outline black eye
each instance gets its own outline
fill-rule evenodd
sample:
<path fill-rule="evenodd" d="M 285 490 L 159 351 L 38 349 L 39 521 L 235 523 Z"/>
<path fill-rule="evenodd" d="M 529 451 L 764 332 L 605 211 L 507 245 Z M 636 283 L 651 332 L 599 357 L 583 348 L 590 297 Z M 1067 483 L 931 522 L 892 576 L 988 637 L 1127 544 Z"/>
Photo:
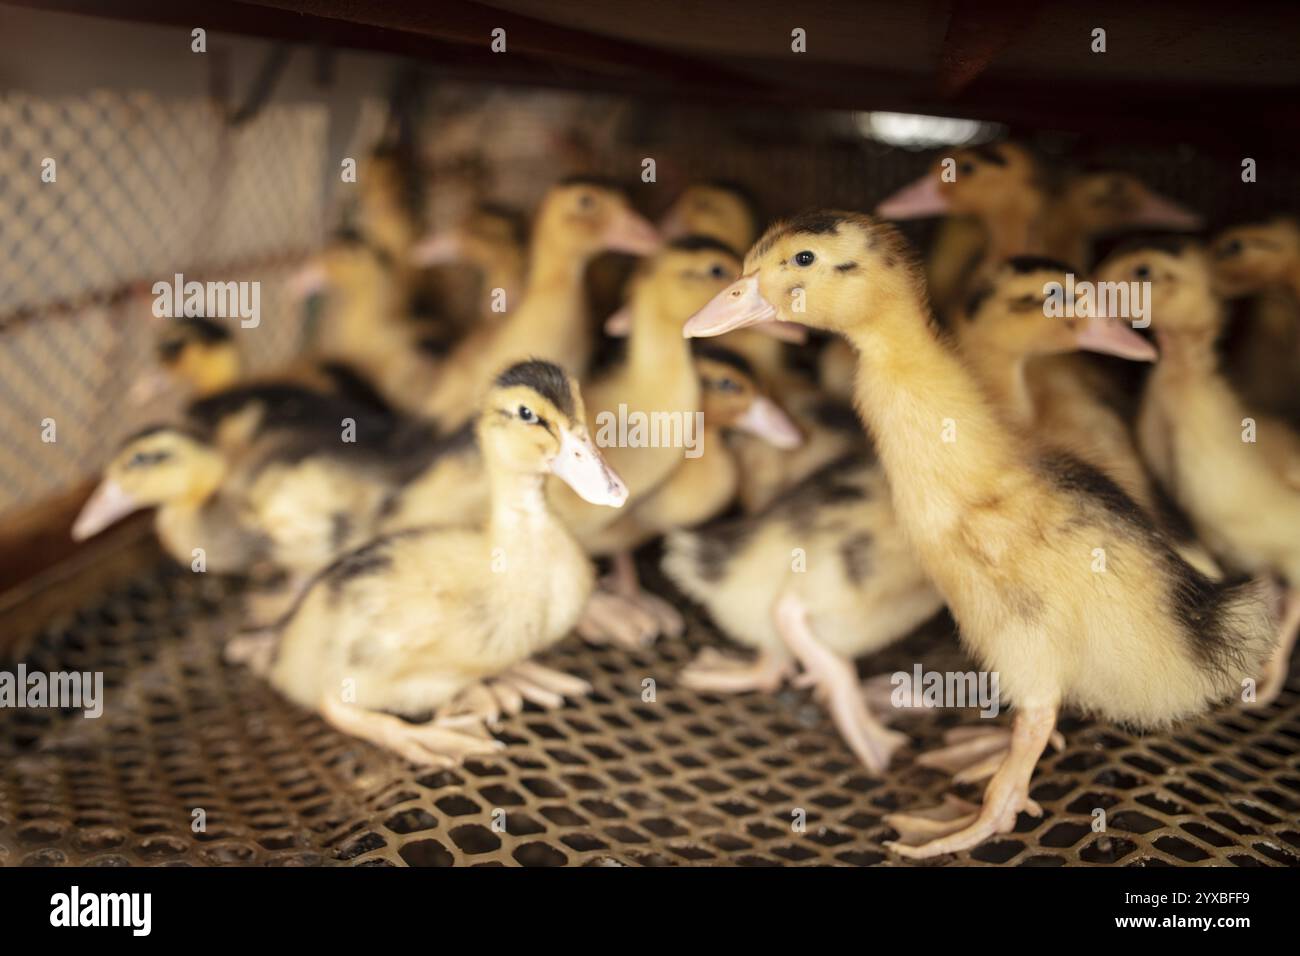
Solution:
<path fill-rule="evenodd" d="M 1223 256 L 1232 256 L 1239 255 L 1243 250 L 1242 241 L 1235 239 L 1226 243 L 1221 247 L 1220 254 Z"/>
<path fill-rule="evenodd" d="M 794 256 L 794 262 L 801 267 L 806 267 L 811 265 L 815 260 L 815 255 L 810 251 L 805 250 L 798 253 Z"/>
<path fill-rule="evenodd" d="M 532 423 L 537 420 L 537 416 L 531 409 L 524 405 L 520 405 L 517 411 L 518 416 L 524 423 Z"/>
<path fill-rule="evenodd" d="M 1149 266 L 1145 265 L 1139 265 L 1134 271 L 1135 277 L 1139 280 L 1147 280 L 1151 278 L 1152 272 Z"/>
<path fill-rule="evenodd" d="M 958 172 L 964 176 L 973 174 L 975 167 L 973 163 L 967 161 L 959 164 L 958 167 Z"/>
<path fill-rule="evenodd" d="M 729 378 L 725 378 L 719 381 L 718 386 L 719 390 L 724 392 L 737 393 L 743 390 L 741 386 L 735 381 Z"/>
<path fill-rule="evenodd" d="M 714 278 L 725 278 L 727 273 L 723 266 L 715 264 L 709 271 L 709 275 Z"/>
<path fill-rule="evenodd" d="M 586 194 L 584 193 L 579 196 L 578 202 L 580 207 L 584 209 L 589 209 L 595 206 L 595 198 L 590 194 Z"/>

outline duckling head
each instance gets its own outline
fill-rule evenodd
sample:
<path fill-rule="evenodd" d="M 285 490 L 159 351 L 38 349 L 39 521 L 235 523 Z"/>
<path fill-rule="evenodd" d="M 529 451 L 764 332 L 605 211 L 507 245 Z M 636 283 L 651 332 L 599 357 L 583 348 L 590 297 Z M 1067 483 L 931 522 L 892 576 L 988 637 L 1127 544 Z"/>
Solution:
<path fill-rule="evenodd" d="M 130 514 L 143 508 L 182 503 L 200 504 L 213 493 L 225 476 L 224 460 L 217 450 L 201 438 L 179 427 L 160 426 L 147 429 L 126 440 L 106 468 L 103 479 L 81 510 L 72 528 L 72 539 L 79 541 L 91 537 Z"/>
<path fill-rule="evenodd" d="M 630 334 L 634 317 L 640 308 L 653 319 L 677 326 L 740 275 L 741 258 L 737 252 L 713 236 L 691 234 L 673 239 L 652 256 L 644 260 L 629 281 L 630 301 L 607 319 L 604 328 L 607 334 L 618 338 Z"/>
<path fill-rule="evenodd" d="M 1282 285 L 1292 280 L 1300 266 L 1300 225 L 1289 219 L 1278 219 L 1271 222 L 1239 226 L 1226 230 L 1216 237 L 1210 247 L 1211 265 L 1216 292 L 1229 297 L 1257 293 L 1269 287 Z"/>
<path fill-rule="evenodd" d="M 1073 269 L 1067 264 L 1049 258 L 1033 256 L 1017 256 L 1006 261 L 990 279 L 970 296 L 962 311 L 962 321 L 955 324 L 956 333 L 964 348 L 972 353 L 995 352 L 1019 358 L 1059 354 L 1078 350 L 1093 351 L 1138 361 L 1153 361 L 1158 357 L 1155 348 L 1126 323 L 1091 309 L 1066 308 L 1064 297 L 1072 286 Z"/>
<path fill-rule="evenodd" d="M 418 242 L 411 251 L 411 260 L 416 266 L 426 267 L 464 261 L 482 269 L 503 257 L 522 258 L 527 244 L 527 222 L 518 211 L 502 205 L 484 202 L 477 205 L 453 228 L 433 232 Z"/>
<path fill-rule="evenodd" d="M 1150 189 L 1137 177 L 1127 172 L 1115 170 L 1094 170 L 1069 176 L 1062 186 L 1060 200 L 1072 222 L 1077 223 L 1086 234 L 1095 235 L 1131 228 L 1194 230 L 1200 228 L 1202 221 L 1199 215 Z"/>
<path fill-rule="evenodd" d="M 660 220 L 660 231 L 666 239 L 674 239 L 690 235 L 700 235 L 712 237 L 741 252 L 748 249 L 757 236 L 762 220 L 759 206 L 753 194 L 745 187 L 737 183 L 719 180 L 691 185 L 678 198 Z"/>
<path fill-rule="evenodd" d="M 727 287 L 687 322 L 683 333 L 688 337 L 713 336 L 748 326 L 765 326 L 773 322 L 794 323 L 844 333 L 904 307 L 929 313 L 923 273 L 911 247 L 894 227 L 857 212 L 815 211 L 772 225 L 747 254 L 741 278 Z"/>
<path fill-rule="evenodd" d="M 661 240 L 654 226 L 633 210 L 626 196 L 616 185 L 601 179 L 577 177 L 562 181 L 548 192 L 540 207 L 533 238 L 579 262 L 585 262 L 602 252 L 611 251 L 641 256 L 655 252 Z"/>
<path fill-rule="evenodd" d="M 702 388 L 702 409 L 706 423 L 720 429 L 734 429 L 754 436 L 779 449 L 797 449 L 803 442 L 803 435 L 798 427 L 778 404 L 760 390 L 753 366 L 739 353 L 714 345 L 697 344 L 695 348 L 695 366 Z"/>
<path fill-rule="evenodd" d="M 289 279 L 290 295 L 297 299 L 304 299 L 327 290 L 340 291 L 344 296 L 366 289 L 383 289 L 389 287 L 395 260 L 390 253 L 355 230 L 347 229 L 338 232 L 324 249 L 309 261 Z"/>
<path fill-rule="evenodd" d="M 1013 208 L 1042 190 L 1040 165 L 1028 150 L 1016 143 L 997 143 L 963 148 L 939 159 L 925 175 L 891 195 L 877 206 L 876 214 L 886 219 L 900 220 L 950 215 L 994 216 L 1009 208 Z"/>
<path fill-rule="evenodd" d="M 178 385 L 188 394 L 195 397 L 210 395 L 234 384 L 241 375 L 242 362 L 232 334 L 226 326 L 206 318 L 185 317 L 162 320 L 155 346 L 159 368 L 136 381 L 128 395 L 131 405 L 142 405 L 155 399 L 174 385 Z"/>
<path fill-rule="evenodd" d="M 1171 338 L 1185 339 L 1194 338 L 1212 342 L 1221 327 L 1223 316 L 1212 287 L 1209 259 L 1200 245 L 1189 239 L 1170 236 L 1136 241 L 1119 248 L 1098 266 L 1094 278 L 1099 283 L 1139 283 L 1147 290 L 1147 307 L 1152 329 L 1161 345 Z"/>
<path fill-rule="evenodd" d="M 489 471 L 523 476 L 553 474 L 570 486 L 581 497 L 592 504 L 621 507 L 629 493 L 623 481 L 607 464 L 589 434 L 583 402 L 576 381 L 558 366 L 538 359 L 513 364 L 498 376 L 487 396 L 478 424 L 479 444 Z"/>

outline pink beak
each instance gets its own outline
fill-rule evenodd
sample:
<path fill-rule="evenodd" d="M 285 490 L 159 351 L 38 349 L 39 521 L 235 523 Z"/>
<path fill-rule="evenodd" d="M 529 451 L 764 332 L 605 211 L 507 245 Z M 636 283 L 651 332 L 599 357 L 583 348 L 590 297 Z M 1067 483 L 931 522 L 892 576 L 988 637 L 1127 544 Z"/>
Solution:
<path fill-rule="evenodd" d="M 897 191 L 878 205 L 876 209 L 876 214 L 886 219 L 903 220 L 947 215 L 951 209 L 950 204 L 939 188 L 940 182 L 938 176 L 932 172 Z"/>
<path fill-rule="evenodd" d="M 761 323 L 775 323 L 778 311 L 764 298 L 759 290 L 757 274 L 742 277 L 720 292 L 686 322 L 683 331 L 684 337 L 710 337 Z"/>
<path fill-rule="evenodd" d="M 1087 326 L 1076 335 L 1076 343 L 1079 349 L 1115 356 L 1135 361 L 1157 361 L 1159 354 L 1155 347 L 1123 322 L 1115 318 L 1096 316 L 1089 319 Z"/>
<path fill-rule="evenodd" d="M 1186 230 L 1200 229 L 1203 220 L 1198 214 L 1152 191 L 1144 189 L 1142 199 L 1130 219 L 1130 225 Z"/>
<path fill-rule="evenodd" d="M 651 223 L 627 206 L 618 211 L 608 226 L 603 237 L 605 246 L 609 250 L 638 256 L 651 254 L 658 249 L 662 241 L 659 233 Z"/>
<path fill-rule="evenodd" d="M 428 267 L 450 263 L 460 260 L 462 253 L 460 237 L 453 231 L 434 232 L 421 240 L 411 249 L 410 256 L 412 264 L 423 267 Z"/>
<path fill-rule="evenodd" d="M 288 287 L 291 297 L 297 300 L 306 299 L 315 294 L 325 291 L 329 284 L 329 274 L 321 263 L 312 261 L 308 263 L 291 275 L 288 281 Z"/>
<path fill-rule="evenodd" d="M 798 427 L 776 403 L 764 396 L 756 396 L 746 411 L 735 423 L 736 428 L 760 439 L 777 448 L 786 450 L 796 448 L 803 444 L 803 436 Z"/>
<path fill-rule="evenodd" d="M 629 336 L 631 332 L 633 317 L 632 305 L 628 304 L 619 308 L 606 319 L 603 327 L 605 334 L 615 338 L 623 338 Z"/>

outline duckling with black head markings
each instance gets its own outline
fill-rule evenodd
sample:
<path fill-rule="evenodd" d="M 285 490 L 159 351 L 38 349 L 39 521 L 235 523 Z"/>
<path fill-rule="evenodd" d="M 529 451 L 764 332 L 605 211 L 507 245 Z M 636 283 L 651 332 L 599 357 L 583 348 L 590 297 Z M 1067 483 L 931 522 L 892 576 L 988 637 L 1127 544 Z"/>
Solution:
<path fill-rule="evenodd" d="M 1000 688 L 1016 707 L 1010 749 L 991 778 L 978 813 L 941 822 L 916 814 L 889 818 L 904 838 L 933 837 L 920 845 L 890 844 L 901 855 L 924 857 L 965 849 L 1014 826 L 1019 812 L 1042 813 L 1028 793 L 1032 773 L 1064 705 L 1139 726 L 1160 726 L 1201 712 L 1233 694 L 1272 644 L 1272 625 L 1260 585 L 1213 583 L 1181 559 L 1138 507 L 1109 479 L 1069 454 L 1043 450 L 1006 424 L 931 319 L 921 273 L 907 244 L 895 230 L 861 214 L 831 211 L 807 214 L 772 227 L 746 257 L 744 276 L 686 323 L 686 335 L 713 335 L 774 318 L 796 320 L 846 336 L 861 357 L 854 394 L 887 475 L 895 512 L 924 571 L 949 604 L 964 644 L 984 667 L 1000 674 Z M 819 627 L 798 595 L 786 595 L 776 608 L 789 627 L 816 643 Z M 1106 572 L 1094 571 L 1098 547 L 1106 554 Z"/>
<path fill-rule="evenodd" d="M 585 373 L 594 346 L 588 318 L 584 278 L 589 262 L 602 251 L 615 251 L 639 256 L 653 252 L 660 242 L 656 230 L 631 208 L 626 196 L 605 181 L 580 177 L 560 182 L 547 193 L 536 216 L 528 253 L 528 268 L 521 301 L 486 343 L 476 338 L 462 342 L 452 352 L 422 404 L 422 411 L 450 433 L 470 418 L 496 370 L 508 363 L 533 357 L 555 362 L 573 374 Z"/>
<path fill-rule="evenodd" d="M 182 426 L 152 426 L 126 439 L 105 469 L 103 479 L 81 510 L 72 528 L 72 539 L 82 542 L 131 514 L 147 508 L 155 508 L 154 529 L 163 548 L 174 560 L 189 566 L 197 559 L 196 549 L 202 549 L 203 569 L 218 574 L 246 572 L 271 557 L 271 543 L 265 535 L 245 521 L 237 502 L 220 490 L 229 473 L 226 457 L 202 435 Z"/>
<path fill-rule="evenodd" d="M 563 638 L 576 625 L 594 586 L 594 572 L 586 553 L 546 505 L 545 478 L 554 473 L 594 504 L 617 508 L 627 499 L 627 489 L 606 464 L 587 432 L 582 398 L 573 379 L 551 363 L 532 361 L 512 366 L 497 377 L 484 402 L 476 425 L 491 490 L 490 515 L 483 527 L 414 529 L 383 537 L 341 558 L 319 575 L 278 629 L 281 638 L 268 677 L 291 700 L 317 711 L 338 729 L 390 748 L 413 761 L 443 765 L 499 745 L 465 729 L 464 693 L 489 702 L 489 717 L 518 703 L 514 677 L 530 673 L 527 659 Z M 382 711 L 415 715 L 456 703 L 457 716 L 425 725 L 410 724 Z"/>
<path fill-rule="evenodd" d="M 1097 270 L 1098 281 L 1149 283 L 1151 322 L 1162 355 L 1145 388 L 1138 424 L 1139 444 L 1153 471 L 1188 514 L 1205 543 L 1234 570 L 1280 577 L 1287 587 L 1273 655 L 1256 695 L 1258 704 L 1274 701 L 1284 686 L 1300 622 L 1300 444 L 1300 436 L 1282 421 L 1251 411 L 1219 372 L 1215 344 L 1225 318 L 1221 301 L 1212 293 L 1211 264 L 1197 243 L 1186 241 L 1116 251 Z"/>

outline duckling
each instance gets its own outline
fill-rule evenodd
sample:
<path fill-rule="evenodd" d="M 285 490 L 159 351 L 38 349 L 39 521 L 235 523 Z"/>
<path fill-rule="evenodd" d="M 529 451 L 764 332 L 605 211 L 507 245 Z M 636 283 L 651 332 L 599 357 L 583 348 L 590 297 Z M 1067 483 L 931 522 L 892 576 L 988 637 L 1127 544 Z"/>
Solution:
<path fill-rule="evenodd" d="M 1151 322 L 1162 357 L 1147 382 L 1138 419 L 1139 446 L 1159 479 L 1190 516 L 1199 534 L 1212 550 L 1237 571 L 1278 576 L 1285 585 L 1280 624 L 1266 676 L 1258 689 L 1257 704 L 1272 702 L 1284 686 L 1300 620 L 1300 437 L 1283 422 L 1246 408 L 1218 369 L 1214 345 L 1225 318 L 1222 303 L 1213 293 L 1210 260 L 1196 242 L 1167 242 L 1118 251 L 1099 266 L 1097 280 L 1148 283 Z"/>
<path fill-rule="evenodd" d="M 410 716 L 444 709 L 478 688 L 502 707 L 510 707 L 511 676 L 532 656 L 563 638 L 574 627 L 590 596 L 595 574 L 586 553 L 546 505 L 545 477 L 554 474 L 596 505 L 617 508 L 627 499 L 626 488 L 605 462 L 588 433 L 582 397 L 573 378 L 553 363 L 530 361 L 513 365 L 495 379 L 478 414 L 476 429 L 491 491 L 490 514 L 482 527 L 413 529 L 384 537 L 346 555 L 318 575 L 295 608 L 276 628 L 280 640 L 268 674 L 271 683 L 291 700 L 315 711 L 340 730 L 391 749 L 413 762 L 447 766 L 465 756 L 500 747 L 485 734 L 467 729 L 462 716 L 441 715 L 427 725 L 409 724 L 385 710 Z"/>
<path fill-rule="evenodd" d="M 717 346 L 697 346 L 694 350 L 694 366 L 700 382 L 703 428 L 698 440 L 699 455 L 683 459 L 671 475 L 635 505 L 627 507 L 617 520 L 602 532 L 592 550 L 602 554 L 612 550 L 629 562 L 632 550 L 673 529 L 695 527 L 721 514 L 735 499 L 740 483 L 740 465 L 729 439 L 741 433 L 786 451 L 798 448 L 804 439 L 798 427 L 774 400 L 763 393 L 751 364 L 739 353 Z"/>
<path fill-rule="evenodd" d="M 201 549 L 205 570 L 220 574 L 246 572 L 270 557 L 271 542 L 255 528 L 246 523 L 235 500 L 219 491 L 229 475 L 225 456 L 202 435 L 183 426 L 154 425 L 127 438 L 105 468 L 103 480 L 84 505 L 73 525 L 72 538 L 83 542 L 136 511 L 155 507 L 154 528 L 162 547 L 175 560 L 189 566 L 199 557 L 195 549 Z"/>
<path fill-rule="evenodd" d="M 749 249 L 763 224 L 759 205 L 752 192 L 739 183 L 723 180 L 714 180 L 691 185 L 677 198 L 661 219 L 659 229 L 666 240 L 688 235 L 709 236 L 736 250 Z"/>
<path fill-rule="evenodd" d="M 743 662 L 706 648 L 679 676 L 684 686 L 708 692 L 774 691 L 795 675 L 797 661 L 829 708 L 833 721 L 854 754 L 873 772 L 882 772 L 905 737 L 887 729 L 865 704 L 852 659 L 892 643 L 935 614 L 944 603 L 918 563 L 893 511 L 883 471 L 868 450 L 849 455 L 810 476 L 758 514 L 734 517 L 694 530 L 669 533 L 662 569 L 687 595 L 700 602 L 728 637 L 759 652 L 751 662 Z"/>
<path fill-rule="evenodd" d="M 1248 321 L 1240 334 L 1232 336 L 1225 358 L 1225 370 L 1232 385 L 1253 405 L 1287 418 L 1294 425 L 1300 423 L 1300 398 L 1294 384 L 1300 373 L 1300 227 L 1294 220 L 1283 218 L 1263 223 L 1236 227 L 1220 233 L 1211 244 L 1211 263 L 1216 293 L 1231 299 L 1249 297 Z"/>
<path fill-rule="evenodd" d="M 965 849 L 1014 826 L 1019 810 L 1042 814 L 1028 792 L 1033 769 L 1053 732 L 1059 708 L 1067 705 L 1140 726 L 1161 726 L 1202 711 L 1230 695 L 1272 644 L 1270 616 L 1258 582 L 1212 583 L 1180 558 L 1128 496 L 1105 476 L 1067 453 L 1043 450 L 1004 423 L 929 315 L 922 272 L 905 240 L 894 229 L 859 213 L 813 212 L 772 227 L 746 257 L 744 275 L 686 323 L 686 335 L 713 335 L 773 318 L 799 321 L 846 336 L 861 356 L 855 402 L 878 448 L 895 512 L 920 564 L 957 619 L 963 643 L 987 669 L 1000 673 L 1000 687 L 1016 707 L 1009 751 L 994 771 L 977 814 L 940 823 L 922 816 L 894 815 L 890 820 L 903 835 L 941 834 L 919 846 L 890 844 L 901 855 L 924 857 Z M 788 628 L 813 644 L 818 638 L 805 603 L 797 594 L 785 594 L 776 609 Z M 1106 573 L 1094 572 L 1097 547 L 1107 556 Z"/>
<path fill-rule="evenodd" d="M 887 219 L 907 219 L 950 214 L 964 221 L 954 227 L 962 232 L 962 241 L 937 240 L 935 254 L 946 255 L 942 262 L 932 257 L 929 272 L 930 294 L 941 319 L 960 305 L 961 297 L 1004 260 L 1016 255 L 1039 254 L 1070 262 L 1086 262 L 1090 241 L 1101 233 L 1139 226 L 1185 229 L 1198 227 L 1200 220 L 1194 213 L 1151 191 L 1130 174 L 1113 171 L 1084 172 L 1067 177 L 1058 185 L 1051 183 L 1042 163 L 1025 147 L 1010 142 L 957 149 L 951 157 L 941 158 L 925 176 L 878 204 L 877 214 Z M 983 228 L 983 242 L 972 242 L 971 219 Z M 944 178 L 949 161 L 952 175 Z"/>
<path fill-rule="evenodd" d="M 481 324 L 490 327 L 498 325 L 521 296 L 525 274 L 527 243 L 527 224 L 518 211 L 487 202 L 476 205 L 452 230 L 433 233 L 420 240 L 411 251 L 412 262 L 419 267 L 441 266 L 452 263 L 466 263 L 480 274 L 481 280 L 473 297 L 476 305 L 468 311 L 473 321 L 462 323 L 472 331 Z"/>
<path fill-rule="evenodd" d="M 507 363 L 531 356 L 551 360 L 577 375 L 586 370 L 593 346 L 586 308 L 583 278 L 587 263 L 605 249 L 639 256 L 655 251 L 659 236 L 652 225 L 634 212 L 621 192 L 603 182 L 581 178 L 565 180 L 548 192 L 537 215 L 529 251 L 529 264 L 522 300 L 487 342 L 465 341 L 451 353 L 430 394 L 422 404 L 423 412 L 451 433 L 467 420 L 494 372 Z"/>

